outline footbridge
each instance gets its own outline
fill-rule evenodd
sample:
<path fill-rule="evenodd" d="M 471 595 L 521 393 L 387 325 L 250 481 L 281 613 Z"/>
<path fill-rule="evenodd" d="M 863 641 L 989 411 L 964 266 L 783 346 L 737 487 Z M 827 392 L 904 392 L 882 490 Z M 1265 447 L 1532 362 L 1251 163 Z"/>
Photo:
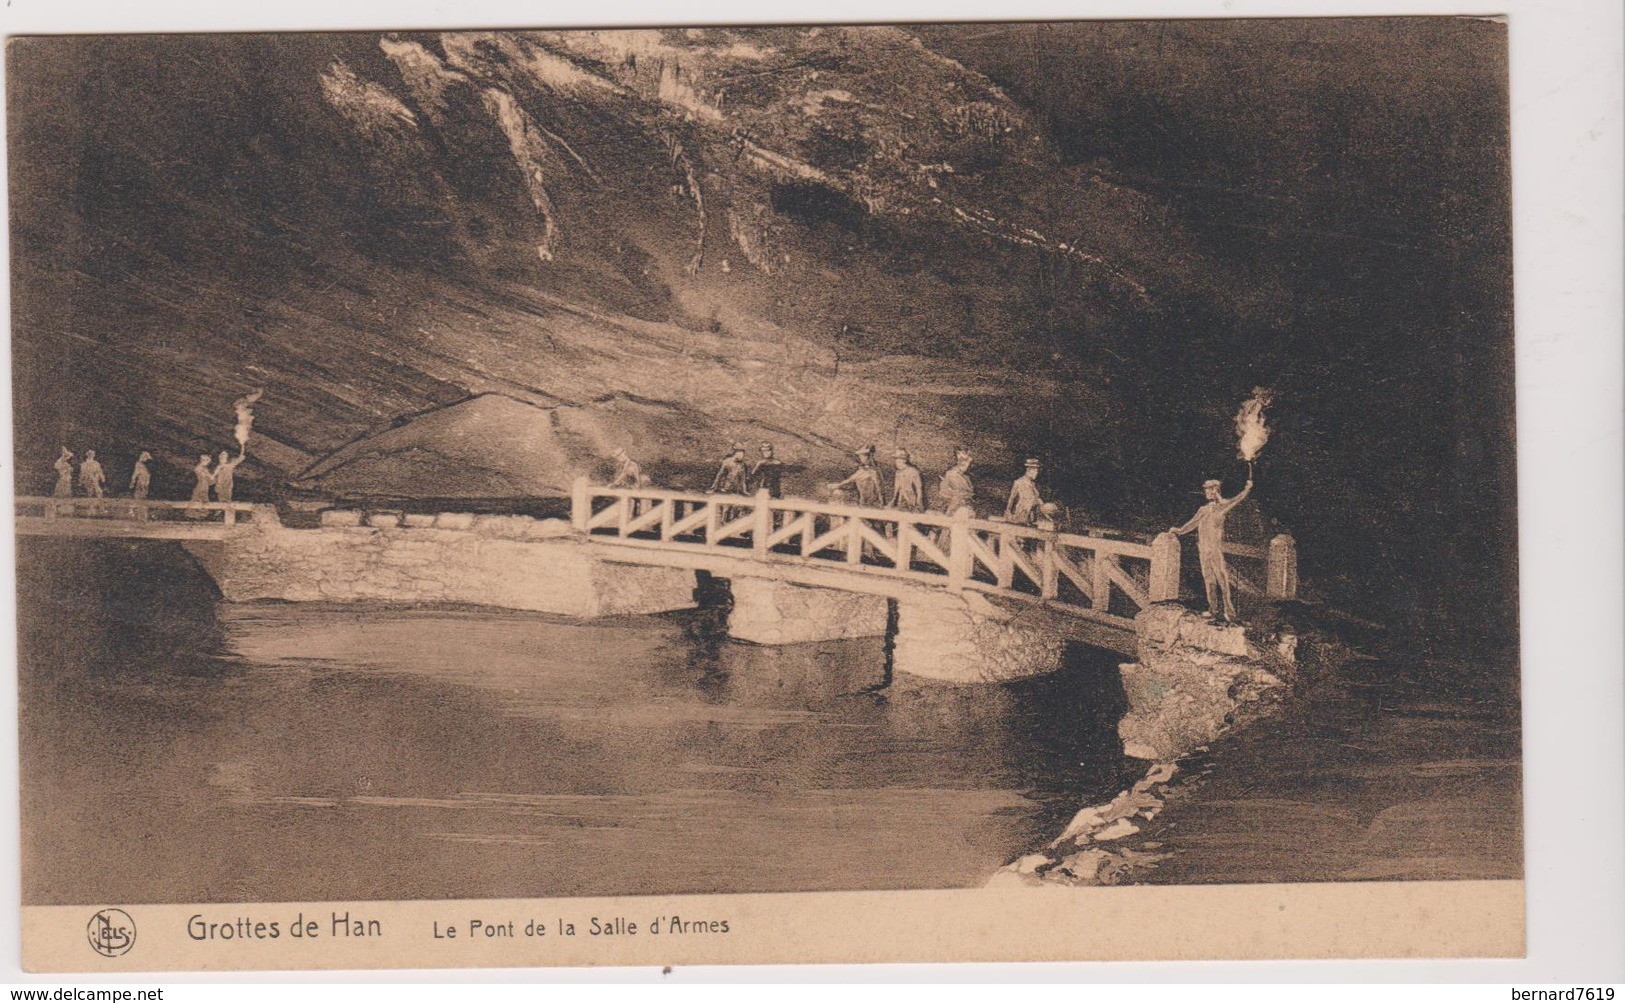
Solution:
<path fill-rule="evenodd" d="M 880 597 L 904 604 L 897 629 L 899 645 L 910 641 L 909 604 L 935 609 L 922 619 L 948 639 L 963 619 L 985 637 L 995 625 L 1020 624 L 1024 631 L 1083 641 L 1125 653 L 1135 651 L 1135 616 L 1154 604 L 1181 598 L 1181 540 L 1167 531 L 1145 541 L 1107 530 L 1071 534 L 976 517 L 965 507 L 952 515 L 769 497 L 599 487 L 583 479 L 574 484 L 571 511 L 572 528 L 592 542 L 609 562 L 698 569 L 731 580 L 736 608 L 734 635 L 752 639 L 815 640 L 853 628 L 869 632 L 874 616 L 818 627 L 817 601 L 782 587 Z M 1297 582 L 1295 542 L 1283 533 L 1262 547 L 1226 544 L 1236 590 L 1276 599 L 1296 598 Z"/>
<path fill-rule="evenodd" d="M 279 523 L 274 506 L 236 502 L 184 502 L 103 498 L 61 498 L 24 496 L 16 499 L 15 532 L 20 535 L 115 539 L 119 538 L 185 541 L 222 541 L 240 529 Z"/>
<path fill-rule="evenodd" d="M 285 527 L 271 505 L 26 497 L 17 499 L 16 531 L 26 536 L 177 541 L 195 556 L 231 600 L 258 599 L 470 603 L 583 617 L 656 612 L 694 606 L 697 572 L 727 581 L 732 597 L 728 632 L 739 639 L 767 645 L 888 635 L 895 664 L 907 672 L 962 681 L 1013 678 L 1052 670 L 1066 641 L 1079 641 L 1127 654 L 1136 651 L 1136 618 L 1151 606 L 1181 598 L 1181 540 L 1169 532 L 1142 539 L 1104 529 L 1072 534 L 974 517 L 972 513 L 907 512 L 789 498 L 601 487 L 581 478 L 573 484 L 569 522 L 521 517 L 330 509 L 317 529 Z M 1278 600 L 1297 596 L 1296 546 L 1282 534 L 1263 547 L 1227 544 L 1236 589 Z"/>

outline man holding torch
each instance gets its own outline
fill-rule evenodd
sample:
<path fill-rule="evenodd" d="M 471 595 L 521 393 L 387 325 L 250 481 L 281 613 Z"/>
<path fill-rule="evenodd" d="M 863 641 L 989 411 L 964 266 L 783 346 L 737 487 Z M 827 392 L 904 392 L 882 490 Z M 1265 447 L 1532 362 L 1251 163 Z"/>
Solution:
<path fill-rule="evenodd" d="M 1234 419 L 1238 442 L 1238 457 L 1248 465 L 1248 478 L 1242 491 L 1228 500 L 1222 496 L 1220 480 L 1210 479 L 1202 484 L 1206 502 L 1186 524 L 1168 531 L 1182 537 L 1195 529 L 1198 534 L 1198 550 L 1210 617 L 1222 624 L 1236 620 L 1224 551 L 1224 529 L 1227 514 L 1249 496 L 1253 486 L 1253 462 L 1270 437 L 1271 431 L 1267 426 L 1264 411 L 1273 401 L 1274 391 L 1265 387 L 1255 387 L 1250 398 L 1243 402 Z"/>
<path fill-rule="evenodd" d="M 1205 585 L 1209 613 L 1220 623 L 1228 623 L 1236 619 L 1223 549 L 1225 520 L 1228 513 L 1249 495 L 1253 487 L 1251 468 L 1249 463 L 1249 477 L 1243 490 L 1229 500 L 1222 497 L 1220 480 L 1210 479 L 1202 484 L 1206 502 L 1185 525 L 1168 530 L 1181 537 L 1196 529 L 1201 570 Z"/>

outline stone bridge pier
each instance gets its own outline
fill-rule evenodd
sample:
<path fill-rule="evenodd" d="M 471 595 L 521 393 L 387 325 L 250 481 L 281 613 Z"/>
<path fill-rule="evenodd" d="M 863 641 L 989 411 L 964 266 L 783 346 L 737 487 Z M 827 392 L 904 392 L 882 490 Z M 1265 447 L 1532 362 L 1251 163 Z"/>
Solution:
<path fill-rule="evenodd" d="M 1009 608 L 974 591 L 955 592 L 900 584 L 892 597 L 795 584 L 776 579 L 736 576 L 730 580 L 733 599 L 727 630 L 732 638 L 760 644 L 777 645 L 867 637 L 885 637 L 894 630 L 892 670 L 935 680 L 959 683 L 1007 681 L 1055 671 L 1060 666 L 1065 643 L 1077 635 L 1063 617 L 1038 607 Z"/>
<path fill-rule="evenodd" d="M 867 637 L 884 636 L 888 633 L 889 611 L 887 597 L 794 584 L 777 579 L 736 575 L 730 579 L 733 602 L 728 621 L 729 637 L 763 645 L 777 645 Z"/>
<path fill-rule="evenodd" d="M 407 525 L 397 516 L 325 522 L 321 530 L 292 530 L 267 522 L 221 541 L 182 541 L 183 545 L 208 572 L 228 601 L 381 601 L 399 603 L 467 603 L 585 618 L 658 613 L 694 607 L 695 576 L 692 570 L 606 561 L 594 546 L 571 536 L 567 525 L 499 516 L 481 517 L 452 514 L 428 524 Z"/>
<path fill-rule="evenodd" d="M 897 622 L 893 648 L 893 671 L 951 683 L 1001 682 L 1050 673 L 1060 668 L 1067 641 L 1073 636 L 1061 617 L 1036 605 L 1012 608 L 974 591 L 919 590 L 897 601 Z"/>

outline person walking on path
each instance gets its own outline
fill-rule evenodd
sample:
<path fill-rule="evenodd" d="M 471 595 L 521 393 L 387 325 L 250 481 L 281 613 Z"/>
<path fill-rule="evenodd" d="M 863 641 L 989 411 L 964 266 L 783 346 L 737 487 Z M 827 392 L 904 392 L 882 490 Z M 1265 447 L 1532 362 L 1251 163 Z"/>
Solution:
<path fill-rule="evenodd" d="M 856 504 L 863 507 L 879 508 L 883 505 L 880 474 L 874 463 L 874 448 L 871 444 L 860 449 L 855 454 L 859 464 L 854 473 L 844 480 L 831 485 L 832 492 L 842 492 L 850 487 L 856 495 Z"/>
<path fill-rule="evenodd" d="M 1245 486 L 1235 497 L 1224 499 L 1221 492 L 1222 482 L 1216 479 L 1209 479 L 1202 484 L 1206 502 L 1185 525 L 1168 530 L 1181 537 L 1196 529 L 1201 570 L 1205 585 L 1209 615 L 1220 623 L 1233 622 L 1236 616 L 1232 601 L 1230 583 L 1223 550 L 1225 520 L 1229 512 L 1249 495 L 1254 486 L 1250 475 Z"/>
<path fill-rule="evenodd" d="M 229 503 L 233 501 L 235 471 L 246 459 L 246 446 L 243 446 L 235 459 L 231 458 L 227 450 L 220 453 L 213 480 L 215 495 L 218 502 Z"/>
<path fill-rule="evenodd" d="M 1030 458 L 1025 461 L 1024 475 L 1013 483 L 1004 515 L 1007 522 L 1030 526 L 1034 525 L 1043 502 L 1036 483 L 1041 467 L 1039 460 Z"/>
<path fill-rule="evenodd" d="M 912 464 L 910 455 L 907 449 L 898 446 L 894 453 L 895 467 L 893 490 L 888 507 L 913 512 L 923 512 L 926 508 L 924 489 L 920 470 Z"/>
<path fill-rule="evenodd" d="M 104 469 L 96 459 L 95 450 L 88 450 L 79 470 L 79 482 L 87 497 L 98 499 L 105 497 L 104 487 L 106 478 Z"/>

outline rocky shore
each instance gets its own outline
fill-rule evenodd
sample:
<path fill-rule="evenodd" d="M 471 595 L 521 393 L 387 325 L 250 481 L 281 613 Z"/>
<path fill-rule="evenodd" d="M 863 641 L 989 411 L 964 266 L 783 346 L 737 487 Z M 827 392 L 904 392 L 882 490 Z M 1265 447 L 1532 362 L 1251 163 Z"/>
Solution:
<path fill-rule="evenodd" d="M 1164 843 L 1149 837 L 1145 830 L 1164 808 L 1172 793 L 1198 784 L 1209 768 L 1195 760 L 1216 739 L 1248 727 L 1276 712 L 1298 684 L 1347 660 L 1352 651 L 1328 636 L 1312 633 L 1302 637 L 1277 614 L 1260 618 L 1258 627 L 1220 626 L 1170 603 L 1146 609 L 1137 620 L 1138 661 L 1119 666 L 1129 708 L 1118 726 L 1126 757 L 1151 763 L 1137 781 L 1108 801 L 1082 807 L 1055 840 L 1006 864 L 990 878 L 987 887 L 1062 885 L 1112 885 L 1133 882 L 1137 874 L 1169 858 Z"/>

